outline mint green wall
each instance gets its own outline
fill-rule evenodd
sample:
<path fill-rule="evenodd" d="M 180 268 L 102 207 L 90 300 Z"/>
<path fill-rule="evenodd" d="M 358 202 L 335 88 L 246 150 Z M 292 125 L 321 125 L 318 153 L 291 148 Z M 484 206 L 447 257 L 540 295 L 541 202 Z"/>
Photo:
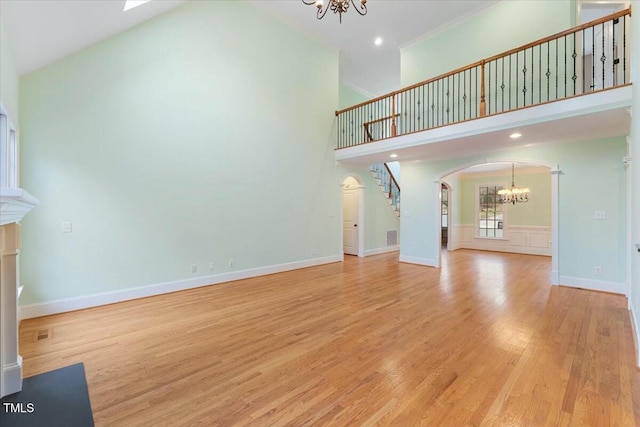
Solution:
<path fill-rule="evenodd" d="M 15 126 L 18 126 L 19 120 L 19 76 L 16 69 L 11 48 L 1 20 L 0 21 L 0 100 L 13 120 Z"/>
<path fill-rule="evenodd" d="M 527 160 L 559 166 L 562 173 L 559 178 L 559 272 L 561 276 L 589 279 L 593 279 L 593 266 L 602 266 L 603 274 L 598 280 L 622 283 L 626 282 L 626 218 L 626 183 L 625 170 L 621 160 L 626 151 L 626 138 L 613 138 L 608 140 L 542 146 L 507 150 L 470 157 L 433 162 L 403 163 L 403 213 L 401 233 L 401 255 L 426 259 L 437 259 L 435 228 L 436 222 L 434 204 L 438 190 L 433 182 L 449 172 L 472 163 L 483 163 L 487 156 L 493 161 Z M 596 210 L 604 210 L 608 213 L 606 221 L 597 221 L 592 218 Z"/>
<path fill-rule="evenodd" d="M 365 245 L 366 250 L 379 249 L 387 247 L 386 236 L 386 232 L 392 230 L 397 230 L 400 236 L 400 222 L 398 217 L 391 207 L 369 171 L 362 171 L 359 175 L 363 177 L 365 188 L 365 222 L 366 226 Z"/>
<path fill-rule="evenodd" d="M 510 49 L 567 29 L 574 25 L 576 9 L 575 0 L 554 0 L 522 1 L 501 1 L 490 7 L 429 38 L 415 43 L 401 50 L 401 84 L 405 86 L 442 74 Z"/>
<path fill-rule="evenodd" d="M 529 202 L 515 206 L 507 205 L 507 226 L 551 226 L 551 176 L 549 172 L 543 173 L 516 173 L 516 185 L 530 188 L 531 193 Z M 462 224 L 474 224 L 476 198 L 475 193 L 478 184 L 502 184 L 507 187 L 511 184 L 510 170 L 508 174 L 484 175 L 480 177 L 472 177 L 462 176 L 460 180 L 461 203 L 460 210 Z"/>
<path fill-rule="evenodd" d="M 344 109 L 361 103 L 366 101 L 370 99 L 369 97 L 343 84 L 339 84 L 339 105 L 338 109 Z"/>
<path fill-rule="evenodd" d="M 247 2 L 191 2 L 128 31 L 21 78 L 22 172 L 23 186 L 43 202 L 23 222 L 22 280 L 26 287 L 20 303 L 27 304 L 74 297 L 294 261 L 341 254 L 340 185 L 345 171 L 335 167 L 333 147 L 335 133 L 333 112 L 338 104 L 338 53 L 321 46 Z M 73 222 L 73 233 L 61 234 L 62 221 Z M 198 274 L 191 274 L 191 264 L 198 264 Z M 208 262 L 215 262 L 215 271 L 208 272 Z M 236 262 L 233 269 L 227 266 L 230 257 Z"/>

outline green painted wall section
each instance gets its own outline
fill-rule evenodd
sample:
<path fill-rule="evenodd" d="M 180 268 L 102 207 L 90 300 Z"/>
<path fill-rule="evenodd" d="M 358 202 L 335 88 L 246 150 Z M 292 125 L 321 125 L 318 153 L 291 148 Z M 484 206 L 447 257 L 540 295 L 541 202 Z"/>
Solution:
<path fill-rule="evenodd" d="M 0 100 L 13 120 L 15 126 L 19 126 L 19 76 L 16 69 L 12 51 L 8 38 L 5 31 L 0 17 Z"/>
<path fill-rule="evenodd" d="M 43 203 L 23 222 L 22 282 L 26 285 L 21 301 L 22 305 L 88 295 L 189 278 L 341 254 L 340 184 L 347 170 L 335 167 L 333 145 L 335 136 L 334 111 L 338 103 L 338 53 L 313 42 L 247 2 L 188 2 L 184 6 L 21 78 L 22 157 L 22 184 Z M 60 233 L 63 220 L 73 222 L 73 233 Z M 199 266 L 196 274 L 190 273 L 192 264 Z M 208 271 L 209 262 L 215 262 L 215 271 Z"/>
<path fill-rule="evenodd" d="M 387 247 L 386 238 L 387 231 L 396 230 L 400 236 L 400 222 L 399 218 L 391 208 L 387 200 L 378 186 L 372 174 L 368 171 L 362 171 L 360 175 L 363 177 L 363 182 L 365 186 L 365 221 L 366 225 L 365 246 L 366 250 L 379 249 Z"/>
<path fill-rule="evenodd" d="M 361 103 L 369 100 L 371 98 L 343 84 L 339 84 L 339 105 L 338 109 L 344 109 Z"/>
<path fill-rule="evenodd" d="M 437 200 L 439 190 L 433 182 L 449 173 L 466 165 L 485 163 L 486 158 L 496 161 L 524 160 L 545 165 L 559 165 L 561 172 L 559 179 L 559 272 L 561 276 L 626 283 L 626 173 L 621 160 L 626 152 L 626 138 L 614 138 L 604 140 L 513 149 L 476 156 L 432 162 L 402 163 L 403 183 L 403 212 L 401 235 L 402 246 L 400 255 L 436 260 L 436 210 L 434 206 Z M 594 212 L 600 210 L 607 211 L 607 219 L 603 221 L 593 220 Z M 603 276 L 594 277 L 592 268 L 597 265 L 602 266 Z"/>
<path fill-rule="evenodd" d="M 516 174 L 516 186 L 530 187 L 531 193 L 530 200 L 526 204 L 508 205 L 504 208 L 507 212 L 507 226 L 551 226 L 551 174 L 547 173 L 532 173 Z M 509 188 L 511 181 L 510 171 L 509 174 L 484 175 L 480 177 L 468 177 L 462 176 L 460 180 L 460 202 L 459 209 L 461 224 L 475 224 L 475 205 L 476 201 L 475 194 L 477 185 L 482 184 L 494 185 L 499 184 Z"/>
<path fill-rule="evenodd" d="M 415 43 L 401 50 L 401 85 L 407 86 L 450 71 L 502 52 L 567 29 L 575 25 L 576 4 L 574 0 L 523 1 L 516 0 L 499 2 L 426 39 Z"/>

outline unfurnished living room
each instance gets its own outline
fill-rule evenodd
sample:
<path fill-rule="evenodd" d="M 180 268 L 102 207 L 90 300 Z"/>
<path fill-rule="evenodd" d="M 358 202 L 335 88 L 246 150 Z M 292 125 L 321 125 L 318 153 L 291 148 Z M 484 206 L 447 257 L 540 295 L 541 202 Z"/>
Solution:
<path fill-rule="evenodd" d="M 640 163 L 640 89 L 640 26 L 634 24 L 637 0 L 140 0 L 0 0 L 0 426 L 413 426 L 640 426 Z"/>

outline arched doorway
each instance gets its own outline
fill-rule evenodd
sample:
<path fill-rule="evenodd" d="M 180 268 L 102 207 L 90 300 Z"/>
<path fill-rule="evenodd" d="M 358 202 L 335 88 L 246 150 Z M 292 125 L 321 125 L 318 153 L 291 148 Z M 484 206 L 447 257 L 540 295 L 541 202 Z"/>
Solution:
<path fill-rule="evenodd" d="M 502 159 L 493 161 L 487 159 L 483 162 L 475 162 L 458 166 L 446 171 L 434 181 L 437 186 L 437 203 L 439 214 L 435 225 L 437 229 L 437 241 L 433 243 L 438 249 L 437 268 L 441 263 L 440 256 L 442 241 L 442 211 L 441 199 L 444 180 L 448 180 L 446 184 L 450 186 L 449 177 L 473 167 L 486 167 L 490 169 L 491 165 L 501 164 L 504 168 L 505 164 L 510 169 L 512 164 L 519 166 L 527 166 L 543 168 L 550 173 L 550 186 L 548 192 L 550 199 L 550 220 L 551 224 L 548 233 L 548 241 L 551 258 L 551 283 L 555 285 L 559 284 L 558 257 L 558 230 L 559 216 L 558 205 L 559 171 L 557 165 L 545 164 L 534 160 L 532 161 L 527 159 L 507 160 Z M 456 247 L 465 231 L 453 223 L 449 210 L 448 209 L 447 226 L 448 238 L 447 247 L 451 250 L 452 244 Z M 495 220 L 496 228 L 500 229 L 502 221 Z M 447 199 L 450 205 L 452 198 L 450 192 Z M 509 175 L 509 185 L 512 177 Z M 462 213 L 458 210 L 456 216 Z M 457 197 L 463 197 L 459 193 Z M 477 197 L 475 203 L 479 203 Z M 473 219 L 474 225 L 477 220 Z"/>

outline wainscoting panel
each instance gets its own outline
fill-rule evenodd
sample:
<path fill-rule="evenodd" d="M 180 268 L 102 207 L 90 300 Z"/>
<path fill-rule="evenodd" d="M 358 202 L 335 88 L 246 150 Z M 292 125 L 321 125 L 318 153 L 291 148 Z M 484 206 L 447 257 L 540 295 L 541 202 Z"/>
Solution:
<path fill-rule="evenodd" d="M 482 238 L 475 237 L 475 230 L 473 224 L 452 225 L 452 239 L 448 246 L 449 250 L 462 249 L 471 249 L 519 253 L 536 255 L 551 256 L 551 227 L 533 226 L 511 226 L 505 230 L 505 237 L 500 239 Z"/>

